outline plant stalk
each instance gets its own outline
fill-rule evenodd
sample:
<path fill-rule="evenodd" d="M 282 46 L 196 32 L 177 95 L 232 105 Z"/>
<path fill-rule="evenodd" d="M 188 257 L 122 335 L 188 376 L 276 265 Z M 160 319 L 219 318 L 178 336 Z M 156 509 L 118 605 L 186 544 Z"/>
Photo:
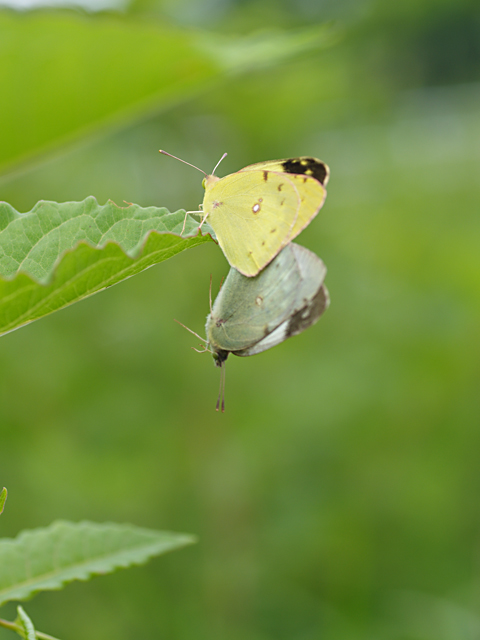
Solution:
<path fill-rule="evenodd" d="M 0 619 L 0 627 L 3 627 L 13 631 L 22 636 L 21 630 L 22 631 L 21 627 L 15 623 Z M 59 640 L 54 637 L 39 631 L 35 631 L 38 640 Z"/>

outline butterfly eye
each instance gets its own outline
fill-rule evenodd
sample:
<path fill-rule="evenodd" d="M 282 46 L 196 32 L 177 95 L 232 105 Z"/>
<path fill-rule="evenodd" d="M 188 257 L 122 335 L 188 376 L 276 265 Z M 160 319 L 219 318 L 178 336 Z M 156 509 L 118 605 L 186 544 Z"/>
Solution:
<path fill-rule="evenodd" d="M 205 177 L 202 181 L 202 187 L 205 188 L 206 188 L 206 179 Z"/>

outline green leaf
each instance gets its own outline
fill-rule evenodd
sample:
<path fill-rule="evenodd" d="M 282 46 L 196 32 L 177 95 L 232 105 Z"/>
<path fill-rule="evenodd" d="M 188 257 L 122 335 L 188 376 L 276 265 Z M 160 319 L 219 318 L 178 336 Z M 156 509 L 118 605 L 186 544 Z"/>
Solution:
<path fill-rule="evenodd" d="M 0 92 L 3 98 L 0 102 L 0 121 L 2 125 L 2 142 L 0 150 L 0 167 L 20 161 L 30 154 L 41 152 L 106 124 L 123 124 L 133 118 L 186 97 L 222 72 L 220 65 L 196 47 L 188 31 L 140 22 L 130 22 L 120 17 L 86 17 L 74 14 L 47 11 L 25 12 L 0 11 Z"/>
<path fill-rule="evenodd" d="M 92 133 L 123 126 L 135 120 L 172 105 L 204 90 L 206 85 L 219 81 L 231 72 L 245 72 L 273 65 L 306 51 L 323 47 L 332 41 L 330 34 L 317 28 L 291 32 L 272 31 L 241 38 L 187 29 L 181 29 L 155 22 L 132 21 L 118 16 L 87 17 L 73 14 L 47 11 L 17 12 L 0 10 L 0 121 L 2 125 L 2 139 L 0 149 L 0 171 L 5 172 L 20 162 Z"/>
<path fill-rule="evenodd" d="M 17 606 L 17 614 L 16 624 L 20 627 L 21 631 L 21 635 L 27 640 L 37 640 L 35 629 L 33 623 L 21 606 Z"/>
<path fill-rule="evenodd" d="M 204 236 L 198 232 L 198 222 L 188 216 L 184 234 L 180 236 L 185 217 L 185 211 L 171 213 L 164 208 L 131 206 L 119 207 L 111 201 L 101 207 L 92 196 L 81 202 L 58 203 L 41 201 L 28 214 L 20 214 L 6 203 L 0 203 L 0 335 L 15 329 L 127 278 L 186 249 L 211 240 L 212 230 L 204 224 Z"/>
<path fill-rule="evenodd" d="M 286 31 L 271 29 L 259 31 L 244 37 L 236 37 L 217 34 L 213 38 L 211 33 L 200 33 L 197 37 L 203 49 L 209 52 L 213 59 L 220 61 L 226 71 L 247 72 L 253 70 L 263 70 L 281 64 L 294 57 L 312 51 L 329 47 L 338 42 L 341 37 L 340 29 L 334 29 L 331 24 L 326 23 L 308 28 Z"/>
<path fill-rule="evenodd" d="M 4 509 L 5 504 L 7 497 L 7 489 L 4 487 L 0 493 L 0 514 L 2 514 Z"/>
<path fill-rule="evenodd" d="M 144 563 L 150 558 L 195 542 L 195 538 L 190 535 L 144 529 L 133 526 L 109 523 L 99 524 L 88 522 L 74 523 L 59 521 L 45 528 L 22 532 L 16 539 L 0 539 L 0 605 L 13 600 L 25 600 L 39 591 L 61 589 L 66 583 L 76 580 L 88 580 L 93 576 L 112 572 L 116 569 Z"/>

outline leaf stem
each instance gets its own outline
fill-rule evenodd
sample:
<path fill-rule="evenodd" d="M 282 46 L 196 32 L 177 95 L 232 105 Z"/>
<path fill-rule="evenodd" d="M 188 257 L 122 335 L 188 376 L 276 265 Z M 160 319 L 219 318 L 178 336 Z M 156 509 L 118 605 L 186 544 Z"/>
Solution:
<path fill-rule="evenodd" d="M 20 635 L 22 630 L 20 626 L 13 622 L 5 621 L 7 620 L 0 619 L 0 627 L 4 627 L 17 633 Z M 59 640 L 54 637 L 36 630 L 36 635 L 39 640 Z"/>

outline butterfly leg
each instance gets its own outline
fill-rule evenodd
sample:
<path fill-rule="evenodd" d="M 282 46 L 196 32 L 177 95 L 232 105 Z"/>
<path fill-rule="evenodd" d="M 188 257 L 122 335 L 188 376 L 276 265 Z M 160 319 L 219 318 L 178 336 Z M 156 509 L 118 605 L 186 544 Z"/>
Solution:
<path fill-rule="evenodd" d="M 182 229 L 180 233 L 180 236 L 182 236 L 184 232 L 188 215 L 188 212 L 186 212 L 183 223 Z"/>
<path fill-rule="evenodd" d="M 199 228 L 200 230 L 202 226 L 206 220 L 208 216 L 208 212 L 207 212 L 202 219 L 200 225 L 199 224 Z M 202 212 L 203 214 L 203 211 Z"/>
<path fill-rule="evenodd" d="M 203 211 L 199 210 L 200 211 L 186 211 L 186 214 L 184 220 L 182 229 L 180 235 L 183 235 L 183 233 L 185 229 L 188 214 L 193 214 L 197 215 L 199 214 L 203 214 Z M 199 229 L 201 226 L 200 224 L 200 226 Z"/>
<path fill-rule="evenodd" d="M 194 348 L 196 347 L 191 347 L 191 349 L 198 353 L 202 353 L 209 352 L 211 353 L 211 350 L 206 347 L 207 346 L 200 345 L 201 347 L 200 349 Z"/>

